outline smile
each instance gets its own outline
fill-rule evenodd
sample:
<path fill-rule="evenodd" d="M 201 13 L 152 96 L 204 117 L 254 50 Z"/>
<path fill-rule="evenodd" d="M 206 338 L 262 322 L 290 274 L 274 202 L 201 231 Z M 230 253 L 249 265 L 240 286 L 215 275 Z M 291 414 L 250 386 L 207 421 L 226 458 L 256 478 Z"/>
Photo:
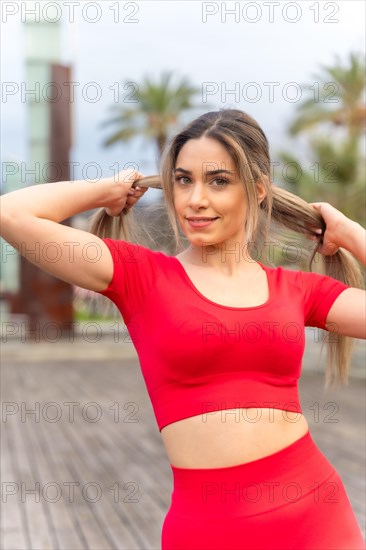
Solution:
<path fill-rule="evenodd" d="M 194 218 L 187 218 L 187 221 L 191 227 L 196 228 L 202 228 L 207 227 L 214 223 L 218 218 L 198 218 L 192 219 Z"/>

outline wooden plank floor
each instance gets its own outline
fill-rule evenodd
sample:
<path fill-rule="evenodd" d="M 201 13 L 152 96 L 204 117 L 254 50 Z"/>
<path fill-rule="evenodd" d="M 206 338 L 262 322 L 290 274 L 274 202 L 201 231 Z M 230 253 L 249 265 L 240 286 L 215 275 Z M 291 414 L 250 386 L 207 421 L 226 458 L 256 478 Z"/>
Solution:
<path fill-rule="evenodd" d="M 162 524 L 170 503 L 172 480 L 170 468 L 136 359 L 88 361 L 5 361 L 2 366 L 2 413 L 1 464 L 2 481 L 1 548 L 5 550 L 82 549 L 159 549 Z M 322 394 L 323 377 L 315 373 L 304 373 L 300 383 L 302 406 L 314 439 L 341 476 L 362 530 L 365 535 L 365 379 L 351 380 L 349 386 L 333 394 Z"/>

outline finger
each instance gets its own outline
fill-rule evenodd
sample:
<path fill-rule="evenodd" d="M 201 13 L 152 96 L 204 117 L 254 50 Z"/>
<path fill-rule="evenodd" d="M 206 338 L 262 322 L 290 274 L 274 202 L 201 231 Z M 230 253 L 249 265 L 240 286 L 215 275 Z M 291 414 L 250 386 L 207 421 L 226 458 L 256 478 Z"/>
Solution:
<path fill-rule="evenodd" d="M 136 191 L 135 193 L 128 196 L 127 199 L 131 201 L 131 200 L 136 202 L 138 200 L 144 195 L 144 192 L 142 191 Z"/>
<path fill-rule="evenodd" d="M 328 243 L 325 245 L 323 245 L 323 247 L 325 255 L 333 255 L 337 252 L 339 248 L 336 244 L 332 243 Z"/>
<path fill-rule="evenodd" d="M 145 187 L 137 185 L 134 189 L 139 192 L 144 193 L 150 188 L 146 187 Z"/>
<path fill-rule="evenodd" d="M 316 233 L 320 233 L 319 234 L 323 232 L 323 229 L 318 227 L 319 226 L 309 226 L 309 230 L 310 230 Z"/>
<path fill-rule="evenodd" d="M 146 176 L 141 173 L 142 172 L 136 171 L 134 175 L 134 180 L 133 185 L 135 189 L 138 185 L 139 180 Z"/>
<path fill-rule="evenodd" d="M 127 198 L 125 206 L 126 207 L 132 208 L 137 202 L 141 197 L 137 196 L 132 196 Z"/>
<path fill-rule="evenodd" d="M 131 188 L 128 192 L 127 194 L 127 198 L 132 197 L 140 197 L 144 194 L 147 189 L 148 188 Z"/>
<path fill-rule="evenodd" d="M 309 203 L 309 207 L 310 205 L 316 212 L 320 212 L 320 214 L 323 206 L 324 208 L 324 203 Z"/>
<path fill-rule="evenodd" d="M 327 243 L 325 244 L 320 242 L 316 250 L 316 251 L 325 256 L 331 256 L 335 254 L 339 249 L 339 247 L 333 243 Z"/>

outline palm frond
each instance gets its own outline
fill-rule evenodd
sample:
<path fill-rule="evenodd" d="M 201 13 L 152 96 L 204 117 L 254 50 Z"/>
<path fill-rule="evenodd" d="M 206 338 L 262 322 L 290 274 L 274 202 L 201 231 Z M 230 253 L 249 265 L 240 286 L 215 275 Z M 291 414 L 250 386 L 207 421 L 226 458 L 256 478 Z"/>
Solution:
<path fill-rule="evenodd" d="M 104 141 L 105 147 L 119 141 L 125 141 L 138 135 L 155 140 L 160 149 L 164 143 L 171 127 L 177 125 L 182 112 L 187 109 L 200 108 L 200 105 L 193 105 L 193 96 L 199 92 L 199 88 L 192 85 L 186 77 L 181 78 L 175 85 L 172 81 L 174 72 L 170 70 L 162 73 L 159 80 L 155 83 L 149 75 L 145 75 L 135 94 L 138 99 L 136 106 L 130 106 L 126 109 L 122 105 L 112 106 L 113 116 L 101 124 L 102 127 L 114 125 L 120 128 Z M 124 86 L 128 85 L 132 80 L 126 80 Z"/>
<path fill-rule="evenodd" d="M 103 145 L 105 147 L 107 147 L 119 141 L 127 141 L 136 136 L 140 133 L 139 132 L 136 128 L 125 128 L 121 130 L 112 135 L 108 138 L 104 140 Z"/>

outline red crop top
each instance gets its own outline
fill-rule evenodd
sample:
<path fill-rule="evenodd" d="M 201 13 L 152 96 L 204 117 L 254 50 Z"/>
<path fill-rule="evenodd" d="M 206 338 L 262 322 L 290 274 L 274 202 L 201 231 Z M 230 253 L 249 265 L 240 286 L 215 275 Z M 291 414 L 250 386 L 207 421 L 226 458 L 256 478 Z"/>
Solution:
<path fill-rule="evenodd" d="M 262 407 L 301 412 L 298 390 L 298 381 L 301 371 L 305 340 L 304 326 L 324 328 L 327 315 L 334 301 L 341 292 L 349 287 L 336 279 L 316 273 L 297 271 L 280 267 L 274 268 L 258 263 L 266 272 L 269 289 L 269 298 L 264 304 L 251 307 L 234 307 L 217 304 L 202 295 L 194 285 L 178 259 L 127 241 L 103 238 L 111 252 L 114 264 L 114 274 L 107 288 L 99 293 L 109 298 L 118 308 L 128 329 L 138 355 L 142 372 L 160 431 L 169 424 L 182 419 L 223 409 Z"/>

